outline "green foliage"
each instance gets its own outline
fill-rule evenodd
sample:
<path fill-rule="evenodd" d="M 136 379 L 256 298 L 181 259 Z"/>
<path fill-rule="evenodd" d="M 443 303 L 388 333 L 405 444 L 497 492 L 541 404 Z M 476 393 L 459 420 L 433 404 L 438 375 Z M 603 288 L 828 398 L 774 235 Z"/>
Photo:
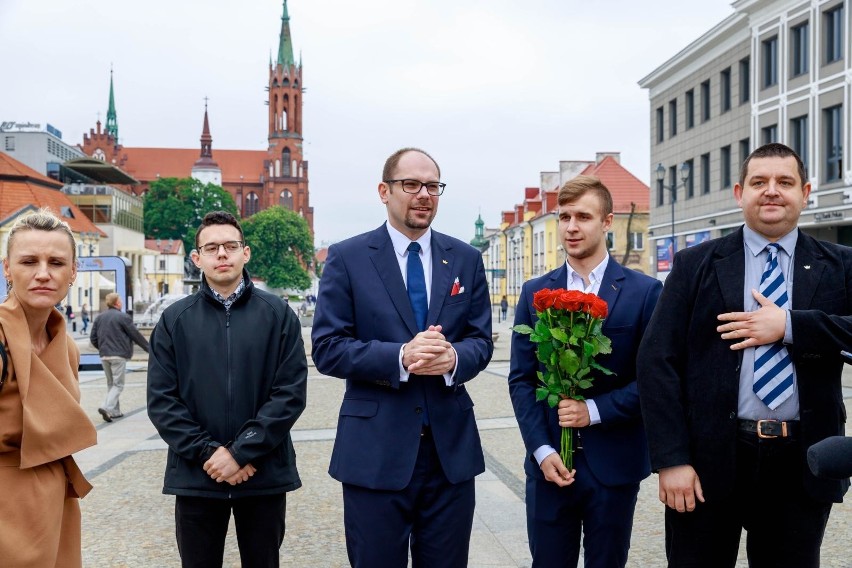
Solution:
<path fill-rule="evenodd" d="M 306 269 L 310 267 L 313 257 L 313 239 L 306 221 L 296 213 L 279 206 L 275 206 L 259 212 L 245 220 L 242 224 L 247 243 L 251 248 L 251 259 L 249 269 L 251 274 L 266 281 L 267 285 L 274 288 L 288 288 L 296 290 L 302 290 L 310 287 L 311 281 Z"/>
<path fill-rule="evenodd" d="M 232 196 L 221 187 L 211 184 L 203 184 L 198 180 L 191 178 L 165 178 L 154 181 L 143 198 L 144 222 L 144 232 L 147 238 L 162 239 L 182 239 L 187 255 L 195 246 L 195 233 L 204 216 L 211 211 L 221 210 L 229 212 L 238 217 L 237 207 Z"/>

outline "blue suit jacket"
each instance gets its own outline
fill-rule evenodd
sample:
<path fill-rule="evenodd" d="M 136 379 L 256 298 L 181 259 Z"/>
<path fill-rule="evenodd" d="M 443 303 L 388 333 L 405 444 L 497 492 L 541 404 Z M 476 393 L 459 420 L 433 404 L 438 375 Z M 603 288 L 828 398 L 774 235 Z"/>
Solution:
<path fill-rule="evenodd" d="M 641 339 L 662 289 L 662 284 L 655 279 L 623 267 L 610 257 L 598 294 L 608 305 L 608 314 L 601 331 L 612 341 L 612 354 L 598 357 L 598 362 L 616 374 L 608 376 L 595 373 L 592 387 L 583 392 L 584 398 L 594 398 L 602 423 L 583 428 L 581 432 L 584 453 L 594 476 L 604 485 L 613 486 L 639 482 L 650 474 L 647 445 L 641 419 L 636 377 L 636 356 Z M 510 394 L 527 452 L 525 467 L 527 474 L 543 481 L 543 475 L 532 453 L 546 443 L 559 451 L 561 430 L 558 425 L 557 410 L 548 406 L 546 401 L 536 402 L 535 391 L 539 384 L 536 372 L 543 369 L 536 359 L 535 346 L 526 335 L 513 333 L 509 382 Z M 533 303 L 533 294 L 543 288 L 558 289 L 567 286 L 567 265 L 524 284 L 515 314 L 515 324 L 535 325 L 537 318 Z M 577 475 L 587 475 L 580 470 Z"/>
<path fill-rule="evenodd" d="M 454 387 L 447 387 L 443 377 L 411 375 L 408 382 L 399 382 L 399 355 L 401 346 L 419 333 L 389 234 L 384 226 L 331 246 L 320 283 L 312 335 L 312 357 L 319 372 L 347 380 L 329 472 L 338 481 L 372 489 L 401 490 L 411 479 L 419 447 L 423 408 L 428 408 L 433 438 L 445 474 L 453 484 L 470 479 L 484 471 L 484 460 L 471 400 L 463 384 L 484 369 L 492 356 L 490 300 L 481 255 L 476 249 L 458 240 L 432 230 L 432 283 L 427 325 L 443 325 L 443 333 L 458 353 Z M 464 292 L 450 295 L 456 277 Z"/>

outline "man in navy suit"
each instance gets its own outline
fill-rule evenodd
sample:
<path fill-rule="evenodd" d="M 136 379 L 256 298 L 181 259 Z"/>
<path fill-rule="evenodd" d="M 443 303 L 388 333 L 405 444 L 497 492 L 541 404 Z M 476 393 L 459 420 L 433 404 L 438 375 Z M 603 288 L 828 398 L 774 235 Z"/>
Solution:
<path fill-rule="evenodd" d="M 440 169 L 432 157 L 420 149 L 404 148 L 388 157 L 377 193 L 387 209 L 388 222 L 379 228 L 331 246 L 320 284 L 312 334 L 313 359 L 319 372 L 346 380 L 329 474 L 342 483 L 347 550 L 351 566 L 362 568 L 405 568 L 410 550 L 414 567 L 439 566 L 466 567 L 475 501 L 474 476 L 484 471 L 484 460 L 471 400 L 464 385 L 486 367 L 493 352 L 490 303 L 481 254 L 467 244 L 430 229 L 445 185 L 440 182 Z"/>
<path fill-rule="evenodd" d="M 641 421 L 635 369 L 637 350 L 662 288 L 661 282 L 621 266 L 608 255 L 606 238 L 613 222 L 613 202 L 609 190 L 595 177 L 579 176 L 563 185 L 558 194 L 559 231 L 567 258 L 566 264 L 548 274 L 524 283 L 513 323 L 534 326 L 537 319 L 532 296 L 542 288 L 576 290 L 596 294 L 608 303 L 608 315 L 601 330 L 612 342 L 612 354 L 598 358 L 600 364 L 616 373 L 610 376 L 595 374 L 592 387 L 583 392 L 585 401 L 563 400 L 552 410 L 545 401 L 536 402 L 535 390 L 539 385 L 536 346 L 526 335 L 513 334 L 509 380 L 511 398 L 527 452 L 525 466 L 527 476 L 526 497 L 528 533 L 534 567 L 577 566 L 582 530 L 586 567 L 623 567 L 627 560 L 633 517 L 640 481 L 650 474 L 647 447 Z M 569 471 L 559 456 L 561 428 L 573 427 L 575 438 L 574 470 Z"/>
<path fill-rule="evenodd" d="M 762 567 L 809 568 L 820 565 L 819 551 L 832 503 L 841 501 L 850 481 L 816 479 L 806 464 L 807 447 L 829 436 L 843 434 L 846 415 L 841 388 L 842 351 L 852 345 L 852 248 L 816 240 L 798 230 L 797 223 L 811 191 L 801 159 L 789 147 L 775 143 L 759 147 L 745 160 L 733 194 L 744 215 L 745 225 L 731 234 L 679 252 L 639 352 L 639 385 L 653 469 L 659 472 L 659 497 L 666 507 L 666 552 L 670 567 L 735 567 L 742 528 L 747 530 L 748 565 Z M 778 354 L 777 361 L 763 355 L 764 351 Z"/>

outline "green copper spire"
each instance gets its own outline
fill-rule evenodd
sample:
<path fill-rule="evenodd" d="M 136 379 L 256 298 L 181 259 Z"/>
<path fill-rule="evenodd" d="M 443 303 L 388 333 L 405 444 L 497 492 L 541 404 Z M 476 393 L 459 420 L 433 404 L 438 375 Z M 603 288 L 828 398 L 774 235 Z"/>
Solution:
<path fill-rule="evenodd" d="M 484 235 L 484 221 L 483 221 L 480 213 L 475 223 L 475 237 L 470 242 L 471 245 L 483 252 L 488 249 L 490 244 Z"/>
<path fill-rule="evenodd" d="M 106 133 L 113 136 L 117 143 L 118 141 L 118 134 L 117 117 L 114 98 L 113 75 L 113 71 L 111 67 L 110 74 L 110 80 L 109 103 L 106 121 Z"/>
<path fill-rule="evenodd" d="M 283 13 L 277 64 L 287 67 L 295 65 L 292 41 L 289 26 L 289 17 L 287 7 L 287 0 L 283 1 Z"/>

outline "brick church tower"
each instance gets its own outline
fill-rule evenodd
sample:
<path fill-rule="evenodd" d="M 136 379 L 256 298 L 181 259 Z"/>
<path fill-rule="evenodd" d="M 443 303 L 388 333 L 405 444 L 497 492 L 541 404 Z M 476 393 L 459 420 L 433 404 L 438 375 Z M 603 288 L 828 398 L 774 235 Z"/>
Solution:
<path fill-rule="evenodd" d="M 263 196 L 246 195 L 245 214 L 249 215 L 257 208 L 261 209 L 274 205 L 280 205 L 297 213 L 305 218 L 309 226 L 313 227 L 313 209 L 309 206 L 308 181 L 308 162 L 303 159 L 302 115 L 302 64 L 295 61 L 286 0 L 284 0 L 282 22 L 277 59 L 269 63 L 268 104 L 268 144 L 267 158 L 264 163 L 267 176 L 265 180 Z"/>

